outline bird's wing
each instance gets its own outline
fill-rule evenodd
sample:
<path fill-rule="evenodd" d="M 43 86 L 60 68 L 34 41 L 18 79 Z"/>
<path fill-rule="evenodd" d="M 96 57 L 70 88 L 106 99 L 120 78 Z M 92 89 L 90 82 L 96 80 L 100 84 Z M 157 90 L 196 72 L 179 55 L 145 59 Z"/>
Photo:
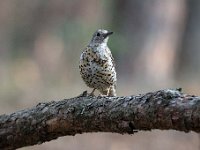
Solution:
<path fill-rule="evenodd" d="M 98 61 L 99 58 L 96 56 L 96 52 L 95 54 L 90 46 L 87 46 L 82 52 L 80 59 L 85 63 L 87 63 L 91 61 L 95 61 L 94 62 Z"/>
<path fill-rule="evenodd" d="M 116 65 L 113 57 L 111 52 L 109 48 L 107 48 L 107 52 L 109 57 L 111 58 L 113 65 L 114 69 Z"/>
<path fill-rule="evenodd" d="M 115 65 L 116 67 L 116 65 L 113 57 L 111 52 L 109 48 L 107 48 L 108 57 L 110 57 L 113 65 L 112 68 L 113 66 L 115 73 L 116 71 Z M 116 89 L 116 83 L 117 79 L 115 77 L 114 89 Z"/>

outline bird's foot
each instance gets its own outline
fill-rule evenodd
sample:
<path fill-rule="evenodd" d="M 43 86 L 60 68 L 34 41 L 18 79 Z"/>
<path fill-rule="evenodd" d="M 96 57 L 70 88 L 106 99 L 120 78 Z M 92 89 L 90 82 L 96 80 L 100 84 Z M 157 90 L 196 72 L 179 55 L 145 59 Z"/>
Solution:
<path fill-rule="evenodd" d="M 91 93 L 90 92 L 89 96 L 94 97 L 94 95 L 95 97 L 94 92 L 96 89 L 93 89 Z"/>
<path fill-rule="evenodd" d="M 102 98 L 103 97 L 109 97 L 107 95 L 99 94 L 98 97 Z"/>
<path fill-rule="evenodd" d="M 82 93 L 77 97 L 85 97 L 89 96 L 88 92 L 87 91 L 83 91 L 83 93 Z"/>
<path fill-rule="evenodd" d="M 88 95 L 88 96 L 95 97 L 94 93 L 93 92 L 89 94 Z"/>

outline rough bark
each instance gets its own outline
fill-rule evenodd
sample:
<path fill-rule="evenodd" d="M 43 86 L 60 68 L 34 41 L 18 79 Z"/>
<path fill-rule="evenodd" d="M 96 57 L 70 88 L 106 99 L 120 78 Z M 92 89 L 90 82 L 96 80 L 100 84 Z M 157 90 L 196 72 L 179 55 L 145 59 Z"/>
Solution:
<path fill-rule="evenodd" d="M 133 134 L 135 130 L 149 130 L 156 129 L 165 130 L 172 129 L 180 131 L 189 132 L 189 131 L 200 132 L 200 97 L 181 93 L 180 90 L 172 90 L 168 89 L 135 96 L 113 97 L 91 97 L 84 94 L 78 97 L 45 103 L 40 103 L 36 106 L 32 108 L 23 110 L 7 115 L 0 115 L 0 149 L 14 149 L 30 145 L 38 144 L 55 139 L 61 136 L 79 134 L 89 132 L 111 132 L 123 134 Z"/>

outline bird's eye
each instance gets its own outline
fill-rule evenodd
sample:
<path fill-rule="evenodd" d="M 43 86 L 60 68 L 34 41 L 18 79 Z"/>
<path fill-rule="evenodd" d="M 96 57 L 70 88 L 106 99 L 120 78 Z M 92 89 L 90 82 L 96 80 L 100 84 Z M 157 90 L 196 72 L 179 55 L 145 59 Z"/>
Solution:
<path fill-rule="evenodd" d="M 97 36 L 100 36 L 100 33 L 97 33 Z"/>

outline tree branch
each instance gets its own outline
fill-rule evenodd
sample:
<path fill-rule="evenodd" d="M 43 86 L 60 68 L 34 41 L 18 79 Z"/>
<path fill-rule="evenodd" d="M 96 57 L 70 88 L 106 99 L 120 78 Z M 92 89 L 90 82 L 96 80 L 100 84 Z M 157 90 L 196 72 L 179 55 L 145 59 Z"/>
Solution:
<path fill-rule="evenodd" d="M 0 149 L 14 149 L 25 146 L 38 144 L 55 139 L 61 136 L 78 134 L 89 132 L 113 132 L 122 134 L 126 133 L 133 134 L 135 130 L 146 130 L 159 129 L 163 130 L 172 129 L 187 132 L 191 131 L 200 132 L 200 97 L 184 94 L 179 91 L 181 90 L 170 90 L 168 89 L 135 96 L 117 97 L 90 97 L 85 93 L 81 96 L 56 102 L 54 101 L 46 103 L 40 103 L 36 106 L 30 109 L 27 109 L 13 113 L 9 115 L 0 115 Z"/>

